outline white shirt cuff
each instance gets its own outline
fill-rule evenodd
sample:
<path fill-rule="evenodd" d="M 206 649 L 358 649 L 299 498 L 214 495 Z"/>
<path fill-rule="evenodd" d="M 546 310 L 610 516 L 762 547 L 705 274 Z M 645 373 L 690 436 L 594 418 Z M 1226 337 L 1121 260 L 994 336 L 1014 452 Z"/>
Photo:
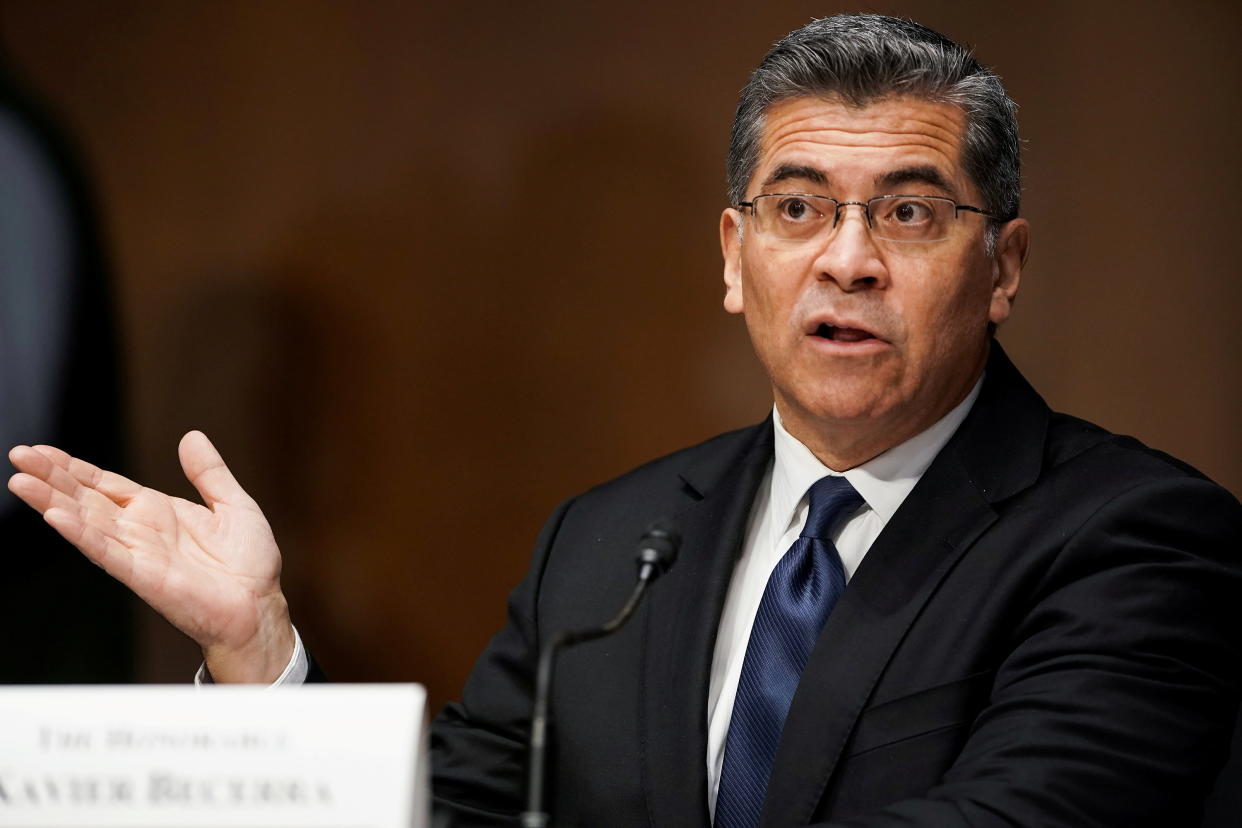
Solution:
<path fill-rule="evenodd" d="M 309 668 L 309 661 L 300 636 L 294 625 L 295 645 L 288 664 L 280 675 L 268 687 L 277 687 L 285 685 L 299 685 L 305 683 Z M 194 677 L 194 683 L 196 687 L 211 685 L 215 683 L 207 669 L 205 661 L 199 668 Z"/>

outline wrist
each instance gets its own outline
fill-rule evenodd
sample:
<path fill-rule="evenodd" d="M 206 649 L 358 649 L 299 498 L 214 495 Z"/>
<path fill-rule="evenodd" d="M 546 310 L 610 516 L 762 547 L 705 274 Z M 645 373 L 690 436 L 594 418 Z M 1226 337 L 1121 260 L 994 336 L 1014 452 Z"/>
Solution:
<path fill-rule="evenodd" d="M 248 683 L 271 684 L 284 672 L 295 649 L 295 635 L 289 615 L 287 603 L 281 592 L 263 599 L 256 631 L 243 645 L 218 644 L 203 646 L 203 654 L 207 668 L 216 683 Z"/>

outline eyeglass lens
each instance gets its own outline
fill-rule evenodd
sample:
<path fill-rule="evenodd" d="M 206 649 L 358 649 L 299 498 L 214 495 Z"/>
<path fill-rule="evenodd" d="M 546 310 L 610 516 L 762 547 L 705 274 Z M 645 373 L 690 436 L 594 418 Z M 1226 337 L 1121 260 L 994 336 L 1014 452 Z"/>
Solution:
<path fill-rule="evenodd" d="M 930 242 L 943 240 L 952 233 L 957 213 L 955 202 L 950 199 L 932 196 L 894 195 L 877 196 L 864 204 L 855 202 L 841 203 L 827 197 L 804 194 L 764 194 L 753 198 L 753 211 L 759 233 L 770 238 L 788 241 L 803 241 L 819 235 L 825 229 L 845 219 L 838 213 L 854 205 L 866 211 L 873 238 L 901 242 Z"/>

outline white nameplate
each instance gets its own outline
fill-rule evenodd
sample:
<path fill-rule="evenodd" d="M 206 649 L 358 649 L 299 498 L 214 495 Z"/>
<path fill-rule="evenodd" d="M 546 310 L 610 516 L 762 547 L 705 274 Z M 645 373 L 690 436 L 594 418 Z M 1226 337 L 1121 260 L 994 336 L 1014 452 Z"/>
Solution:
<path fill-rule="evenodd" d="M 426 751 L 424 745 L 425 690 L 419 685 L 324 685 L 279 688 L 130 686 L 0 687 L 0 826 L 78 826 L 124 828 L 245 826 L 254 828 L 425 828 L 427 821 Z"/>

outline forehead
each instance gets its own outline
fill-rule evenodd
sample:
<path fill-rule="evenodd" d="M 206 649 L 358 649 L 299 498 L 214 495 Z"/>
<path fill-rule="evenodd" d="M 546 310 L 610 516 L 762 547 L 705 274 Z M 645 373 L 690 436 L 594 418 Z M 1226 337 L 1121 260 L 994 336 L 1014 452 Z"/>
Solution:
<path fill-rule="evenodd" d="M 962 110 L 955 105 L 902 96 L 884 98 L 861 107 L 853 106 L 835 97 L 805 97 L 778 101 L 766 112 L 757 168 L 750 184 L 763 185 L 779 168 L 800 167 L 821 171 L 828 183 L 838 186 L 859 186 L 897 170 L 933 166 L 960 194 L 970 186 L 961 168 L 961 154 L 966 118 Z"/>

